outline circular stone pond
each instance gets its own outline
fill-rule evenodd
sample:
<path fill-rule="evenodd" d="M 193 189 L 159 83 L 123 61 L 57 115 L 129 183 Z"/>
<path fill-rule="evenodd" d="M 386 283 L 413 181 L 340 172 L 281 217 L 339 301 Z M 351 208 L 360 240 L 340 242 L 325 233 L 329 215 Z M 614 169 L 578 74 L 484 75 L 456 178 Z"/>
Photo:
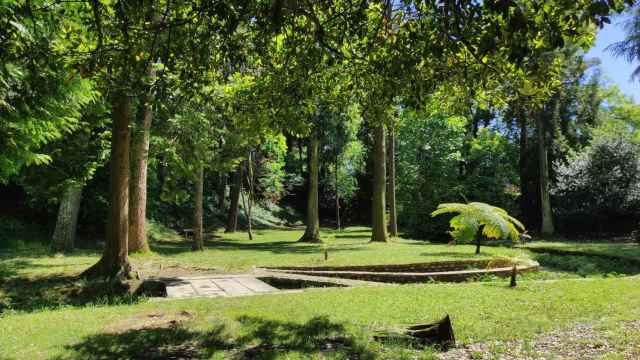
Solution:
<path fill-rule="evenodd" d="M 515 265 L 518 273 L 538 271 L 540 265 L 534 261 L 517 261 L 510 259 L 499 258 L 497 259 L 469 260 L 461 260 L 423 263 L 376 265 L 344 266 L 295 267 L 266 267 L 260 268 L 273 273 L 281 273 L 360 280 L 377 282 L 400 283 L 420 283 L 428 281 L 443 282 L 462 282 L 487 276 L 509 277 Z"/>

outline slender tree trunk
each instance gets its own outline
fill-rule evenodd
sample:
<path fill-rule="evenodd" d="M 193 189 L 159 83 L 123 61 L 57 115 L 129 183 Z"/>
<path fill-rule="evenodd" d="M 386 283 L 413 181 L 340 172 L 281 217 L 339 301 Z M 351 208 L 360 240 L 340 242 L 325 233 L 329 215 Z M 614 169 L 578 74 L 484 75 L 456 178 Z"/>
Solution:
<path fill-rule="evenodd" d="M 224 209 L 226 191 L 227 183 L 227 176 L 226 172 L 222 171 L 218 171 L 218 176 L 217 193 L 218 205 L 219 209 Z"/>
<path fill-rule="evenodd" d="M 305 232 L 299 241 L 304 242 L 321 242 L 319 231 L 320 233 L 319 218 L 319 200 L 318 159 L 318 154 L 319 140 L 316 134 L 312 134 L 309 139 L 307 153 L 309 165 L 308 170 L 308 194 L 307 203 L 306 226 Z"/>
<path fill-rule="evenodd" d="M 254 197 L 253 170 L 253 155 L 251 150 L 248 155 L 247 164 L 247 183 L 248 193 L 245 200 L 244 191 L 241 191 L 243 207 L 247 221 L 247 229 L 249 240 L 253 240 L 252 227 L 252 212 Z"/>
<path fill-rule="evenodd" d="M 130 99 L 123 95 L 118 95 L 113 102 L 112 117 L 113 123 L 110 168 L 110 202 L 108 218 L 110 222 L 109 229 L 102 257 L 97 263 L 83 273 L 84 276 L 91 276 L 125 279 L 132 278 L 133 269 L 128 257 L 129 209 L 129 177 L 130 167 L 129 163 L 130 123 Z"/>
<path fill-rule="evenodd" d="M 372 242 L 384 242 L 388 241 L 387 226 L 385 219 L 385 214 L 386 208 L 385 204 L 386 182 L 386 165 L 385 142 L 385 132 L 384 125 L 381 124 L 374 128 L 373 163 L 373 184 L 372 189 L 373 193 L 372 206 Z"/>
<path fill-rule="evenodd" d="M 395 174 L 395 130 L 391 127 L 388 134 L 388 145 L 387 143 L 388 150 L 387 154 L 388 166 L 388 177 L 387 201 L 389 209 L 389 232 L 392 237 L 398 237 L 397 222 L 396 207 Z"/>
<path fill-rule="evenodd" d="M 203 199 L 204 177 L 204 172 L 203 167 L 204 166 L 200 165 L 197 171 L 197 175 L 195 184 L 194 205 L 193 219 L 194 235 L 194 239 L 193 250 L 204 250 L 203 229 Z"/>
<path fill-rule="evenodd" d="M 547 153 L 545 137 L 545 132 L 546 134 L 544 120 L 539 112 L 535 117 L 537 128 L 538 151 L 540 192 L 541 212 L 541 235 L 552 235 L 554 232 L 553 215 L 550 201 L 549 188 L 549 174 Z"/>
<path fill-rule="evenodd" d="M 72 184 L 66 188 L 60 203 L 56 224 L 52 239 L 52 247 L 54 251 L 70 251 L 74 249 L 76 236 L 77 222 L 81 200 L 83 186 L 79 184 Z"/>
<path fill-rule="evenodd" d="M 234 174 L 233 182 L 231 186 L 230 193 L 230 202 L 228 212 L 227 222 L 225 228 L 225 233 L 232 233 L 236 231 L 237 227 L 237 219 L 241 188 L 242 184 L 242 179 L 243 173 L 241 164 L 240 166 L 239 164 Z"/>
<path fill-rule="evenodd" d="M 480 226 L 476 234 L 476 248 L 475 253 L 476 255 L 480 255 L 481 242 L 483 235 L 482 236 L 483 226 Z"/>
<path fill-rule="evenodd" d="M 152 100 L 152 96 L 147 96 L 142 99 L 141 110 L 141 119 L 139 128 L 134 132 L 131 150 L 131 156 L 132 166 L 131 171 L 130 198 L 129 241 L 129 252 L 150 252 L 146 230 L 147 177 L 149 145 L 150 139 L 150 130 L 153 117 Z M 152 78 L 155 78 L 155 71 L 150 65 L 149 74 Z"/>
<path fill-rule="evenodd" d="M 520 206 L 521 212 L 530 222 L 529 215 L 530 211 L 529 206 L 529 192 L 528 179 L 526 175 L 527 169 L 527 155 L 528 139 L 526 118 L 523 112 L 519 108 L 518 112 L 520 133 L 519 142 L 519 164 L 520 196 Z"/>
<path fill-rule="evenodd" d="M 339 160 L 339 154 L 336 154 L 336 157 L 335 161 L 336 165 L 335 170 L 335 203 L 336 217 L 337 231 L 341 231 L 340 205 L 339 179 L 339 169 L 340 165 Z"/>

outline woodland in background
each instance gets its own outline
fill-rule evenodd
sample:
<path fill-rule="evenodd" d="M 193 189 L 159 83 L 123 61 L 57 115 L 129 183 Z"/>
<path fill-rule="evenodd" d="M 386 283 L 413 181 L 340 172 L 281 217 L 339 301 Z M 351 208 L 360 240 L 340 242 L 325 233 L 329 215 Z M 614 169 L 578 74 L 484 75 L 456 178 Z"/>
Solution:
<path fill-rule="evenodd" d="M 148 251 L 147 220 L 179 230 L 193 229 L 194 249 L 203 249 L 206 230 L 223 227 L 229 232 L 253 228 L 307 225 L 302 241 L 321 242 L 320 226 L 373 225 L 372 241 L 385 241 L 399 231 L 416 238 L 449 242 L 447 220 L 428 216 L 439 203 L 481 201 L 509 210 L 534 233 L 589 237 L 629 234 L 640 221 L 639 106 L 601 78 L 597 60 L 584 58 L 598 28 L 610 22 L 609 17 L 633 4 L 629 1 L 589 2 L 505 2 L 338 1 L 322 4 L 280 1 L 196 2 L 135 1 L 58 3 L 10 1 L 2 5 L 0 88 L 0 183 L 3 236 L 38 232 L 30 223 L 38 223 L 55 248 L 63 251 L 104 238 L 104 257 L 87 274 L 128 275 L 127 252 Z M 13 239 L 6 238 L 0 244 L 11 247 Z M 630 10 L 638 23 L 638 8 Z"/>

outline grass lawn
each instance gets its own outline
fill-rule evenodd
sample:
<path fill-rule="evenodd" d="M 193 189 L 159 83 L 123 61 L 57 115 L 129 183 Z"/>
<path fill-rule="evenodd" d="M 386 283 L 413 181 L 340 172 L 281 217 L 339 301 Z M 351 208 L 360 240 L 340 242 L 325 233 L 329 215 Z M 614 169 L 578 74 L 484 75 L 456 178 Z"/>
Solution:
<path fill-rule="evenodd" d="M 426 352 L 405 350 L 393 345 L 381 346 L 368 340 L 367 334 L 373 329 L 399 324 L 431 321 L 449 313 L 452 317 L 458 340 L 467 343 L 494 339 L 530 338 L 537 333 L 579 323 L 592 323 L 614 332 L 619 321 L 637 319 L 640 314 L 640 289 L 638 278 L 566 280 L 552 282 L 525 282 L 515 289 L 508 288 L 506 282 L 491 283 L 404 285 L 367 288 L 309 290 L 299 294 L 285 294 L 227 299 L 199 299 L 158 302 L 145 302 L 133 305 L 86 307 L 3 315 L 0 319 L 0 351 L 3 357 L 22 359 L 53 358 L 104 358 L 108 357 L 131 358 L 154 354 L 161 358 L 193 351 L 205 357 L 227 358 L 240 349 L 247 349 L 262 343 L 284 344 L 286 350 L 279 352 L 294 358 L 318 354 L 318 344 L 329 337 L 344 336 L 353 342 L 348 353 L 358 353 L 364 358 L 384 357 L 397 358 L 405 352 L 430 358 Z M 185 319 L 173 325 L 154 323 L 155 318 Z M 263 358 L 272 358 L 266 350 Z M 151 324 L 143 330 L 145 321 Z"/>
<path fill-rule="evenodd" d="M 77 280 L 74 276 L 98 260 L 99 252 L 83 251 L 64 256 L 51 254 L 41 250 L 0 254 L 0 359 L 99 358 L 229 358 L 245 356 L 251 358 L 346 358 L 356 353 L 361 358 L 433 358 L 433 350 L 413 350 L 397 344 L 379 344 L 370 340 L 371 331 L 400 324 L 429 322 L 450 313 L 458 341 L 465 343 L 494 340 L 529 339 L 540 333 L 582 323 L 592 324 L 621 339 L 619 322 L 640 319 L 640 282 L 638 276 L 603 278 L 612 269 L 590 258 L 581 257 L 577 265 L 591 266 L 597 276 L 583 278 L 572 269 L 552 269 L 554 281 L 533 281 L 546 276 L 528 276 L 514 289 L 507 288 L 507 280 L 454 284 L 389 285 L 377 287 L 310 289 L 300 293 L 278 294 L 251 297 L 152 301 L 144 298 L 112 297 L 103 284 Z M 257 231 L 255 240 L 250 241 L 241 233 L 231 235 L 219 234 L 208 241 L 204 252 L 190 252 L 190 244 L 170 236 L 153 244 L 153 254 L 132 256 L 136 264 L 157 263 L 212 269 L 222 272 L 246 272 L 253 266 L 378 264 L 424 262 L 475 257 L 472 245 L 440 245 L 402 239 L 386 244 L 370 244 L 368 228 L 351 228 L 341 233 L 325 232 L 330 241 L 328 262 L 324 262 L 323 245 L 296 243 L 301 231 Z M 545 254 L 532 254 L 527 250 L 502 247 L 483 247 L 483 257 L 539 258 Z M 551 264 L 562 263 L 552 256 L 546 259 Z"/>
<path fill-rule="evenodd" d="M 214 268 L 224 272 L 241 272 L 251 270 L 252 266 L 302 266 L 325 265 L 329 266 L 383 264 L 423 262 L 475 258 L 475 247 L 471 245 L 452 246 L 444 244 L 429 244 L 422 241 L 408 240 L 400 238 L 392 239 L 390 243 L 370 243 L 371 229 L 354 227 L 338 232 L 327 230 L 323 232 L 326 244 L 310 244 L 297 242 L 303 231 L 289 231 L 257 230 L 253 241 L 248 240 L 246 233 L 223 234 L 219 233 L 207 243 L 204 252 L 190 252 L 191 244 L 173 241 L 160 241 L 154 246 L 153 251 L 164 260 L 190 266 Z M 484 247 L 481 257 L 526 257 L 526 251 L 503 247 Z M 324 247 L 328 247 L 329 257 L 328 261 L 324 260 Z"/>
<path fill-rule="evenodd" d="M 526 245 L 526 247 L 541 248 L 549 248 L 560 249 L 564 251 L 568 251 L 616 256 L 622 258 L 628 258 L 636 260 L 640 259 L 640 245 L 636 243 L 604 243 L 590 242 L 586 243 L 566 242 L 555 242 L 538 241 Z"/>
<path fill-rule="evenodd" d="M 297 242 L 303 231 L 279 230 L 256 230 L 254 236 L 254 240 L 248 240 L 246 233 L 238 232 L 233 234 L 215 233 L 206 243 L 206 250 L 198 252 L 191 251 L 191 243 L 171 234 L 165 234 L 164 238 L 152 243 L 152 253 L 144 255 L 135 254 L 131 256 L 134 262 L 141 264 L 152 261 L 162 262 L 165 266 L 174 264 L 186 267 L 205 268 L 227 273 L 237 273 L 250 271 L 253 266 L 301 266 L 324 265 L 330 266 L 405 263 L 477 258 L 474 254 L 475 245 L 462 245 L 430 244 L 426 242 L 397 238 L 386 244 L 370 243 L 370 229 L 354 227 L 346 229 L 339 233 L 329 230 L 322 232 L 327 244 L 310 244 Z M 67 256 L 61 254 L 52 255 L 45 249 L 38 249 L 31 251 L 23 251 L 0 256 L 0 276 L 32 276 L 63 273 L 67 274 L 78 273 L 87 268 L 98 260 L 100 255 L 100 251 L 79 251 Z M 487 258 L 496 257 L 527 258 L 527 251 L 504 247 L 483 247 L 481 257 Z M 329 257 L 328 261 L 324 260 L 324 246 L 328 247 Z"/>

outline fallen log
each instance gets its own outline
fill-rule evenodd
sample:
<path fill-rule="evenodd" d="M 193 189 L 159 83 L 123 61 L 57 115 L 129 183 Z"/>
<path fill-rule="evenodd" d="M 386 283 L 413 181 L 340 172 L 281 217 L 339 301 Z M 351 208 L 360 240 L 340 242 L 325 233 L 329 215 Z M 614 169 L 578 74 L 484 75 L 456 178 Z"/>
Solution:
<path fill-rule="evenodd" d="M 382 342 L 407 343 L 413 346 L 420 347 L 434 345 L 438 347 L 442 350 L 447 350 L 451 347 L 455 346 L 455 338 L 454 333 L 449 315 L 447 315 L 442 319 L 433 323 L 421 324 L 409 326 L 399 331 L 381 331 L 374 335 L 374 340 Z"/>

